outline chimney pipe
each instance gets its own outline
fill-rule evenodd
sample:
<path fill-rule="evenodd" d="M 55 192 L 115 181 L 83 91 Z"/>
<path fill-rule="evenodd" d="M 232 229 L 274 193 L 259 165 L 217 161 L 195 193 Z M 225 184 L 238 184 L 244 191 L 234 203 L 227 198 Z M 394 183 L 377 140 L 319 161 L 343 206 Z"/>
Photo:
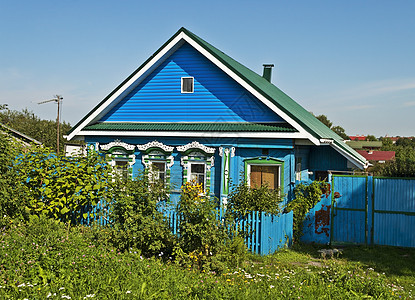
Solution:
<path fill-rule="evenodd" d="M 274 66 L 274 64 L 263 64 L 264 69 L 263 70 L 263 75 L 262 77 L 268 81 L 271 82 L 271 79 L 272 69 Z"/>

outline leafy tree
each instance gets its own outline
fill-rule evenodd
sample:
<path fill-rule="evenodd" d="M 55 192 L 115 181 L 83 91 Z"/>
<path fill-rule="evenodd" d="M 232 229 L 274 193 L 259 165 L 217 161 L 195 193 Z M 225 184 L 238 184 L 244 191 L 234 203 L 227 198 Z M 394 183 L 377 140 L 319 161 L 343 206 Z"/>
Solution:
<path fill-rule="evenodd" d="M 319 120 L 325 125 L 342 138 L 346 140 L 347 139 L 349 139 L 348 135 L 345 132 L 344 128 L 343 128 L 340 126 L 334 126 L 333 128 L 333 123 L 328 119 L 326 115 L 320 115 L 315 117 Z"/>
<path fill-rule="evenodd" d="M 329 128 L 332 128 L 333 123 L 328 119 L 326 115 L 318 115 L 320 116 L 315 117 L 319 120 L 325 125 Z"/>
<path fill-rule="evenodd" d="M 243 180 L 237 185 L 233 185 L 230 194 L 228 195 L 227 212 L 229 214 L 233 214 L 234 217 L 238 219 L 246 217 L 250 213 L 254 211 L 261 211 L 273 215 L 278 215 L 281 211 L 280 205 L 283 201 L 284 195 L 280 189 L 270 189 L 268 185 L 264 184 L 257 188 L 252 188 L 248 186 L 245 180 Z"/>
<path fill-rule="evenodd" d="M 380 172 L 383 176 L 398 177 L 415 177 L 415 149 L 410 146 L 401 146 L 397 145 L 395 149 L 395 160 L 386 162 Z"/>
<path fill-rule="evenodd" d="M 366 137 L 366 141 L 378 141 L 378 139 L 373 135 L 369 135 Z"/>
<path fill-rule="evenodd" d="M 174 239 L 169 226 L 162 211 L 169 204 L 165 201 L 168 197 L 168 192 L 161 181 L 150 181 L 148 174 L 141 174 L 133 181 L 130 180 L 117 182 L 113 185 L 116 198 L 109 206 L 110 216 L 112 231 L 112 241 L 117 248 L 123 251 L 133 249 L 137 249 L 147 256 L 163 253 L 167 255 L 171 255 Z"/>
<path fill-rule="evenodd" d="M 414 139 L 406 138 L 399 138 L 396 142 L 396 146 L 411 147 L 415 147 L 415 141 Z"/>
<path fill-rule="evenodd" d="M 380 139 L 382 142 L 382 146 L 381 150 L 384 151 L 394 151 L 395 149 L 395 147 L 391 139 L 387 137 L 381 137 Z"/>
<path fill-rule="evenodd" d="M 27 214 L 25 210 L 25 205 L 26 199 L 23 195 L 23 190 L 17 183 L 19 178 L 13 168 L 13 162 L 18 154 L 24 150 L 23 146 L 4 132 L 0 132 L 0 226 L 9 226 L 12 219 L 27 219 Z"/>
<path fill-rule="evenodd" d="M 335 126 L 331 128 L 334 132 L 344 139 L 346 140 L 350 138 L 349 137 L 345 132 L 344 128 L 343 128 L 340 126 Z"/>
<path fill-rule="evenodd" d="M 57 135 L 57 125 L 56 120 L 43 120 L 38 117 L 31 111 L 24 109 L 20 112 L 15 110 L 3 109 L 0 113 L 0 122 L 41 142 L 47 147 L 54 149 L 56 149 Z M 62 152 L 66 141 L 63 137 L 63 134 L 69 131 L 71 127 L 69 123 L 63 122 L 60 125 L 60 152 Z"/>

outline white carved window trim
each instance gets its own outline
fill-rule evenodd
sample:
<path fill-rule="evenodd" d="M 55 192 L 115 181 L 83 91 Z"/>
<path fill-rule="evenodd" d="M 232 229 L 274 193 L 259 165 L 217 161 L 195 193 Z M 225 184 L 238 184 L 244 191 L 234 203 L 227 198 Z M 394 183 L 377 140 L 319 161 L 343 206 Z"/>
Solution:
<path fill-rule="evenodd" d="M 153 167 L 153 163 L 165 163 L 165 182 L 166 186 L 170 185 L 171 169 L 174 163 L 174 157 L 170 154 L 174 151 L 174 147 L 166 145 L 162 143 L 155 140 L 142 145 L 137 145 L 137 147 L 142 153 L 142 162 L 146 170 L 151 170 Z M 151 177 L 151 171 L 150 174 Z"/>
<path fill-rule="evenodd" d="M 128 179 L 132 179 L 133 175 L 132 168 L 136 161 L 134 153 L 130 153 L 135 150 L 135 146 L 133 145 L 122 142 L 119 139 L 104 145 L 99 145 L 100 149 L 106 152 L 110 159 L 109 163 L 115 171 L 117 161 L 127 161 L 128 167 L 127 171 L 128 173 Z"/>
<path fill-rule="evenodd" d="M 182 154 L 181 159 L 181 164 L 183 168 L 183 184 L 191 180 L 191 164 L 204 164 L 205 166 L 204 187 L 204 191 L 210 190 L 211 186 L 211 169 L 214 165 L 214 158 L 215 148 L 208 147 L 196 141 L 182 146 L 175 147 Z"/>

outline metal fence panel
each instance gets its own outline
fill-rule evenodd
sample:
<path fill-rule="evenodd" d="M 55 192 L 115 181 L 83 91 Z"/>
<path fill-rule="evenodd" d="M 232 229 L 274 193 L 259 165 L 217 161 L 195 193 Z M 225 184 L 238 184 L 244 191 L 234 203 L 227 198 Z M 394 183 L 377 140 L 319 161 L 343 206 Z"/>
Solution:
<path fill-rule="evenodd" d="M 391 178 L 387 178 L 375 177 L 373 185 L 374 194 L 373 217 L 373 244 L 410 247 L 415 247 L 415 214 L 415 179 Z"/>
<path fill-rule="evenodd" d="M 331 243 L 355 243 L 360 244 L 367 243 L 367 178 L 358 176 L 333 176 L 333 192 L 332 197 L 333 201 L 332 210 Z"/>

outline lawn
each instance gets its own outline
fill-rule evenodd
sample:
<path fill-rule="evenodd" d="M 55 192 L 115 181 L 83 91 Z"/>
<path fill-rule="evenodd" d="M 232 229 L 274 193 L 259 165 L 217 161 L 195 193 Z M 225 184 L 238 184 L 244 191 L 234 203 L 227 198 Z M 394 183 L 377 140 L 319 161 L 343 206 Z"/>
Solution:
<path fill-rule="evenodd" d="M 12 225 L 10 229 L 2 229 L 0 237 L 0 299 L 218 299 L 357 299 L 361 298 L 390 299 L 411 299 L 415 291 L 415 249 L 409 249 L 386 247 L 345 247 L 339 257 L 322 259 L 317 251 L 323 246 L 302 245 L 289 249 L 284 249 L 272 255 L 262 257 L 249 254 L 239 265 L 231 267 L 221 274 L 177 265 L 172 258 L 162 253 L 153 258 L 144 258 L 137 250 L 121 253 L 107 243 L 105 229 L 78 227 L 70 228 L 55 221 L 39 221 L 29 226 L 20 224 Z"/>

